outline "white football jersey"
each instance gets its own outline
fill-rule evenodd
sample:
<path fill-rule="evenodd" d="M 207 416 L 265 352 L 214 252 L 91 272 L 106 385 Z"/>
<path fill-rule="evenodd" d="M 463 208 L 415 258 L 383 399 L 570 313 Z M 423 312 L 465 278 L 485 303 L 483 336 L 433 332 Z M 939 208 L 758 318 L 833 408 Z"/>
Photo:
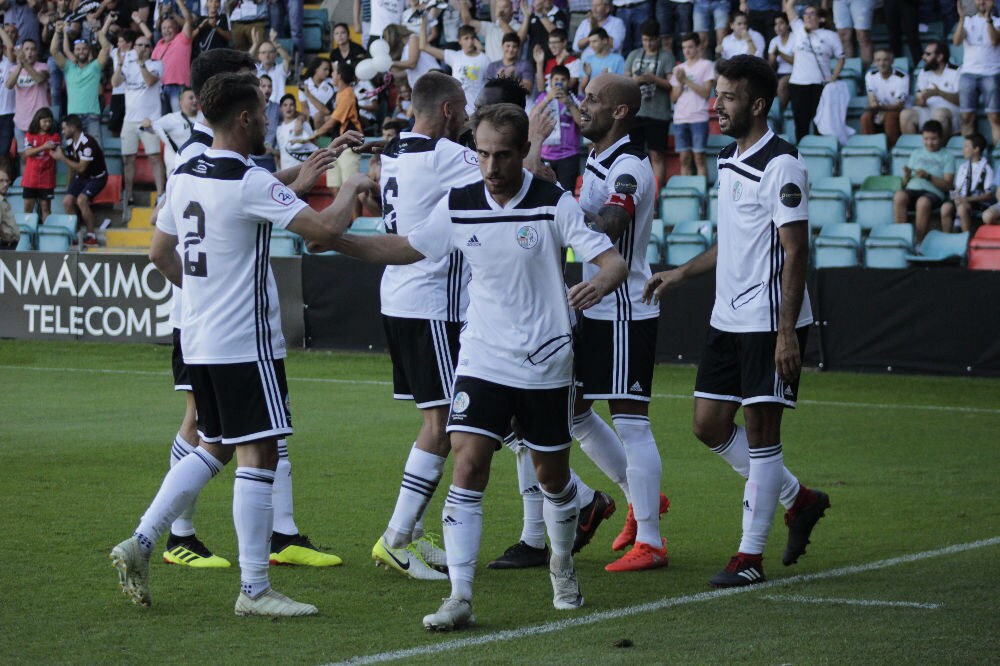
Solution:
<path fill-rule="evenodd" d="M 562 265 L 563 247 L 572 246 L 580 258 L 587 262 L 613 246 L 607 236 L 587 228 L 583 213 L 573 196 L 551 183 L 534 178 L 524 170 L 524 181 L 518 193 L 503 207 L 495 202 L 481 181 L 453 190 L 435 207 L 428 222 L 412 232 L 407 238 L 413 247 L 430 259 L 443 259 L 452 248 L 461 250 L 472 270 L 468 322 L 461 334 L 457 375 L 473 377 L 516 388 L 536 389 L 566 387 L 573 382 L 572 329 Z"/>
<path fill-rule="evenodd" d="M 794 146 L 769 131 L 741 155 L 736 155 L 737 143 L 733 142 L 722 150 L 718 159 L 718 257 L 716 269 L 716 296 L 710 324 L 716 329 L 731 332 L 776 332 L 778 327 L 781 296 L 781 275 L 785 254 L 779 239 L 778 228 L 784 224 L 808 221 L 807 176 L 805 165 Z M 809 295 L 806 289 L 796 328 L 813 322 Z"/>
<path fill-rule="evenodd" d="M 233 152 L 207 149 L 201 157 L 195 158 L 178 167 L 169 181 L 164 203 L 157 219 L 157 227 L 163 232 L 177 237 L 183 267 L 182 310 L 182 349 L 187 364 L 224 364 L 285 358 L 285 344 L 281 329 L 278 293 L 269 263 L 269 246 L 272 224 L 284 229 L 307 204 L 265 170 L 255 166 L 252 161 Z"/>
<path fill-rule="evenodd" d="M 946 93 L 959 93 L 960 73 L 958 67 L 949 63 L 942 70 L 940 74 L 932 70 L 921 69 L 917 76 L 917 92 L 921 92 L 935 87 Z M 937 95 L 926 100 L 926 106 L 930 108 L 943 107 L 957 111 L 960 107 Z"/>
<path fill-rule="evenodd" d="M 584 312 L 585 317 L 601 320 L 623 321 L 649 319 L 659 317 L 659 306 L 643 304 L 641 299 L 644 286 L 651 273 L 646 253 L 651 231 L 657 194 L 654 174 L 645 151 L 626 136 L 598 155 L 592 150 L 587 160 L 580 197 L 580 205 L 588 215 L 597 215 L 610 195 L 616 193 L 632 196 L 635 206 L 634 218 L 615 246 L 629 266 L 629 277 L 614 293 L 607 296 L 598 304 Z M 587 263 L 583 268 L 583 280 L 589 280 L 599 269 Z"/>
<path fill-rule="evenodd" d="M 427 222 L 430 213 L 451 188 L 467 185 L 482 178 L 475 153 L 447 139 L 433 139 L 417 133 L 403 132 L 397 141 L 391 142 L 381 156 L 380 188 L 383 207 L 383 220 L 386 232 L 406 236 Z M 464 321 L 468 300 L 467 286 L 470 275 L 461 254 L 457 251 L 437 259 L 428 258 L 409 265 L 385 267 L 381 283 L 381 312 L 388 316 L 458 322 Z"/>
<path fill-rule="evenodd" d="M 909 75 L 899 69 L 895 68 L 888 78 L 884 78 L 876 69 L 866 73 L 865 78 L 866 92 L 874 94 L 878 104 L 891 105 L 906 101 L 909 95 L 910 87 Z"/>

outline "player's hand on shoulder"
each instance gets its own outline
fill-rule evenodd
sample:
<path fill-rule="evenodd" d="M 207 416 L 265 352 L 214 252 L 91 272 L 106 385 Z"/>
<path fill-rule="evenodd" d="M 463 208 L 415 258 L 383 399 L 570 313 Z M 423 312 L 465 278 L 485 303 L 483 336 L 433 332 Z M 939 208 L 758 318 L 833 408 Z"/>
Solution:
<path fill-rule="evenodd" d="M 642 297 L 643 302 L 649 304 L 659 304 L 661 296 L 664 292 L 677 286 L 683 282 L 684 278 L 680 271 L 676 269 L 655 273 L 649 278 L 644 286 Z"/>

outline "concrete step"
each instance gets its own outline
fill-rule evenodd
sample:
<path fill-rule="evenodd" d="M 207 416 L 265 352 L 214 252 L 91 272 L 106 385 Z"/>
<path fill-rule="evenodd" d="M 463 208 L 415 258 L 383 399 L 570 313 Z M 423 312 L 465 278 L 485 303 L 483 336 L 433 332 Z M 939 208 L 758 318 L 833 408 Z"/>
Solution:
<path fill-rule="evenodd" d="M 139 228 L 107 229 L 105 232 L 105 241 L 107 247 L 145 247 L 148 251 L 153 235 L 153 230 L 150 226 L 149 228 Z"/>
<path fill-rule="evenodd" d="M 135 207 L 131 209 L 131 215 L 127 225 L 129 229 L 152 229 L 151 220 L 155 209 L 146 207 Z"/>

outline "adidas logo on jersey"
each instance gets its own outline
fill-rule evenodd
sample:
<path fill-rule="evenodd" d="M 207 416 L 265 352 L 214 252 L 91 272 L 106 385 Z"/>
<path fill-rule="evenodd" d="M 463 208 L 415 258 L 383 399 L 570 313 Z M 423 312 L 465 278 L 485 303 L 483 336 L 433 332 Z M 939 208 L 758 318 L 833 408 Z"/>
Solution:
<path fill-rule="evenodd" d="M 632 392 L 642 392 L 642 388 L 640 383 L 637 381 L 630 387 L 629 391 Z"/>
<path fill-rule="evenodd" d="M 482 245 L 476 235 L 474 235 L 468 240 L 467 245 L 469 247 L 479 247 Z"/>

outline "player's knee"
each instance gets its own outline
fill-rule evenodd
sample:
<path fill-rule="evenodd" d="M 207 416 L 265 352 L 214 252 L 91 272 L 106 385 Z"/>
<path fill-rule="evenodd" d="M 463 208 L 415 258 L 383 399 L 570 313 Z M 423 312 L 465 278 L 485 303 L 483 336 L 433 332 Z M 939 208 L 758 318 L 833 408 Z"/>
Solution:
<path fill-rule="evenodd" d="M 84 209 L 89 209 L 90 205 L 90 201 L 86 194 L 81 194 L 76 197 L 76 203 L 79 208 Z"/>
<path fill-rule="evenodd" d="M 732 432 L 732 423 L 727 422 L 725 423 L 721 422 L 717 419 L 712 419 L 696 413 L 692 422 L 692 429 L 693 433 L 698 440 L 710 447 L 714 447 L 728 440 Z"/>

